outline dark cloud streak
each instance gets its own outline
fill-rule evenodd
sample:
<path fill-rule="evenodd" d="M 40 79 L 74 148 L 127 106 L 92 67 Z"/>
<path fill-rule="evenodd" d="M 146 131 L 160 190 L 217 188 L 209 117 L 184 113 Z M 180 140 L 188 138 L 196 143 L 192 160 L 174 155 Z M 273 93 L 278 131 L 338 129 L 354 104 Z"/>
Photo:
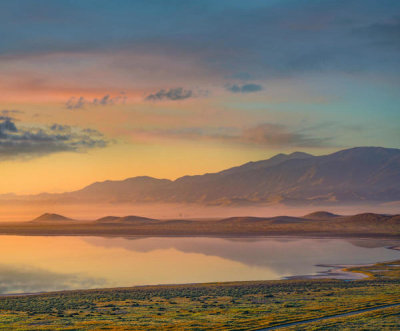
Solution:
<path fill-rule="evenodd" d="M 240 138 L 243 142 L 248 143 L 268 146 L 273 147 L 286 147 L 290 146 L 297 147 L 324 147 L 331 146 L 331 138 L 316 138 L 304 132 L 298 132 L 289 130 L 286 126 L 278 124 L 265 123 L 243 130 Z"/>
<path fill-rule="evenodd" d="M 86 98 L 82 96 L 78 97 L 70 97 L 65 104 L 66 108 L 72 110 L 77 109 L 81 109 L 85 107 L 85 105 L 95 105 L 104 106 L 118 104 L 125 104 L 127 97 L 124 92 L 121 92 L 119 96 L 112 97 L 108 94 L 103 96 L 103 97 L 98 98 L 94 98 L 93 100 L 86 99 Z"/>
<path fill-rule="evenodd" d="M 180 87 L 177 88 L 172 88 L 167 90 L 163 89 L 160 90 L 156 92 L 150 94 L 145 97 L 146 102 L 147 101 L 158 101 L 169 100 L 174 101 L 187 99 L 193 97 L 194 95 L 193 91 L 191 90 L 184 89 Z"/>
<path fill-rule="evenodd" d="M 243 85 L 235 84 L 229 85 L 225 88 L 233 93 L 242 93 L 246 94 L 247 93 L 251 93 L 258 92 L 263 90 L 263 86 L 258 84 L 250 83 L 246 84 L 241 84 Z"/>
<path fill-rule="evenodd" d="M 100 132 L 92 129 L 84 129 L 65 125 L 55 124 L 48 126 L 17 126 L 11 118 L 2 118 L 0 122 L 0 161 L 5 160 L 19 158 L 31 158 L 61 152 L 84 152 L 93 148 L 100 148 L 105 147 L 109 144 L 109 140 L 104 137 Z"/>
<path fill-rule="evenodd" d="M 311 134 L 312 129 L 308 130 L 304 129 L 300 131 L 292 130 L 288 127 L 284 125 L 272 123 L 264 123 L 243 129 L 231 127 L 218 127 L 212 128 L 196 127 L 192 127 L 176 129 L 159 129 L 144 132 L 150 135 L 163 138 L 194 140 L 200 139 L 237 144 L 242 144 L 251 146 L 264 146 L 274 148 L 283 148 L 296 147 L 315 148 L 332 147 L 332 137 L 316 137 Z"/>

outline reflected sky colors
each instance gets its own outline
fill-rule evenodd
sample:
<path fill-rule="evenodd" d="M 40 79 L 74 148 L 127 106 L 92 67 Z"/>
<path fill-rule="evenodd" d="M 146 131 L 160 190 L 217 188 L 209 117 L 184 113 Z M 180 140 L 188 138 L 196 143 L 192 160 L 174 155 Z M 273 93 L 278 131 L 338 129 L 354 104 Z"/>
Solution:
<path fill-rule="evenodd" d="M 400 252 L 384 248 L 395 243 L 383 240 L 365 240 L 359 239 L 351 241 L 339 239 L 263 238 L 253 239 L 213 238 L 121 238 L 79 237 L 36 237 L 2 236 L 0 243 L 0 293 L 36 292 L 56 290 L 158 284 L 194 283 L 201 282 L 251 280 L 268 280 L 297 275 L 314 274 L 325 269 L 315 265 L 320 264 L 361 264 L 400 258 Z"/>
<path fill-rule="evenodd" d="M 323 154 L 349 147 L 368 145 L 400 148 L 399 65 L 400 2 L 396 0 L 268 0 L 264 1 L 220 0 L 187 1 L 183 0 L 115 0 L 38 0 L 16 0 L 0 2 L 0 171 L 2 175 L 0 193 L 18 193 L 61 192 L 77 189 L 96 181 L 146 175 L 173 179 L 183 175 L 216 171 L 253 160 L 265 159 L 281 152 L 288 153 L 299 150 L 316 154 Z"/>

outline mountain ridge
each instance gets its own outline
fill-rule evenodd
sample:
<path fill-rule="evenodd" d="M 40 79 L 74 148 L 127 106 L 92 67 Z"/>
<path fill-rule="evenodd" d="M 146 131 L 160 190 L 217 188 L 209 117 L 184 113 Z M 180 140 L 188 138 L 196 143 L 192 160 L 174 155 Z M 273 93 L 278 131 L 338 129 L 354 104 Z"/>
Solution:
<path fill-rule="evenodd" d="M 51 201 L 59 200 L 83 203 L 105 202 L 110 203 L 194 203 L 208 205 L 229 205 L 256 204 L 311 205 L 379 202 L 377 203 L 400 201 L 400 187 L 395 184 L 400 182 L 400 149 L 377 147 L 355 147 L 324 155 L 316 156 L 301 152 L 296 152 L 289 154 L 277 154 L 269 159 L 252 162 L 213 173 L 180 177 L 175 180 L 161 179 L 145 176 L 132 177 L 117 181 L 110 180 L 93 183 L 79 190 L 58 194 L 46 194 L 35 196 L 32 199 L 47 199 Z"/>

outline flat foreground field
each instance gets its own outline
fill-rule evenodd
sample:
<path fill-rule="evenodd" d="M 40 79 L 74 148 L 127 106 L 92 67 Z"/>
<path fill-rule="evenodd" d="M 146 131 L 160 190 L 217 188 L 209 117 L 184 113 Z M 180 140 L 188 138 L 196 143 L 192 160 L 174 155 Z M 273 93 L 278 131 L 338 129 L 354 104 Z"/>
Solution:
<path fill-rule="evenodd" d="M 218 283 L 163 286 L 151 286 L 127 288 L 59 292 L 42 294 L 0 297 L 0 329 L 25 330 L 52 330 L 56 329 L 69 330 L 161 330 L 255 330 L 323 317 L 329 319 L 281 328 L 289 330 L 338 330 L 376 329 L 385 330 L 392 330 L 400 328 L 400 305 L 366 312 L 346 317 L 331 318 L 335 315 L 350 312 L 356 312 L 363 309 L 400 303 L 400 261 L 381 263 L 367 267 L 349 268 L 350 271 L 362 272 L 368 275 L 369 279 L 356 281 L 322 280 L 256 281 L 252 282 Z"/>

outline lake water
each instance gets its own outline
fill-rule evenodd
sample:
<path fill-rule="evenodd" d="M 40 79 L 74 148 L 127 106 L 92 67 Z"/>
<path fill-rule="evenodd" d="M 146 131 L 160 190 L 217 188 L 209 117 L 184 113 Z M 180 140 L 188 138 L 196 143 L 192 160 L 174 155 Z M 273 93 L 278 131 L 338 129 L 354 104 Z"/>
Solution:
<path fill-rule="evenodd" d="M 316 267 L 316 264 L 361 264 L 400 259 L 400 252 L 385 248 L 392 245 L 400 245 L 398 241 L 391 241 L 368 239 L 322 239 L 300 238 L 213 238 L 191 237 L 119 238 L 81 237 L 0 236 L 0 293 L 15 293 L 125 286 L 152 284 L 168 284 L 222 281 L 259 280 L 270 280 L 293 276 L 315 274 L 328 268 Z"/>

